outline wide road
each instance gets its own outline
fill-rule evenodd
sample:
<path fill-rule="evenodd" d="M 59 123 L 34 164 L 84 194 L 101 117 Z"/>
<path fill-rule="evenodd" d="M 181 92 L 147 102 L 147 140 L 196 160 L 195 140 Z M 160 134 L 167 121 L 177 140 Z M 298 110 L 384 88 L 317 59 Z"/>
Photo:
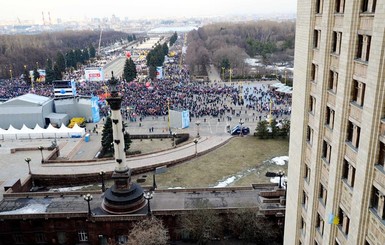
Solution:
<path fill-rule="evenodd" d="M 115 59 L 109 63 L 104 66 L 103 68 L 105 80 L 109 80 L 111 77 L 111 71 L 113 71 L 115 77 L 118 78 L 122 77 L 124 68 L 125 60 L 126 62 L 126 57 L 124 56 L 122 56 Z"/>

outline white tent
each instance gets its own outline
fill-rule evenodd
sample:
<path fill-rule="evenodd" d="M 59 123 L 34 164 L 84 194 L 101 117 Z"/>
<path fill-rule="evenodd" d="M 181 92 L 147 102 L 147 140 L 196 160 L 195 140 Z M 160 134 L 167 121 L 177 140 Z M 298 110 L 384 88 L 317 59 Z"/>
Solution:
<path fill-rule="evenodd" d="M 85 134 L 85 129 L 80 127 L 76 123 L 73 128 L 68 128 L 62 124 L 61 128 L 55 128 L 50 124 L 47 129 L 42 129 L 37 123 L 34 129 L 29 128 L 24 125 L 20 130 L 14 128 L 11 124 L 8 130 L 0 129 L 0 139 L 31 139 L 31 138 L 35 139 L 42 138 L 60 138 L 79 137 L 83 137 Z"/>

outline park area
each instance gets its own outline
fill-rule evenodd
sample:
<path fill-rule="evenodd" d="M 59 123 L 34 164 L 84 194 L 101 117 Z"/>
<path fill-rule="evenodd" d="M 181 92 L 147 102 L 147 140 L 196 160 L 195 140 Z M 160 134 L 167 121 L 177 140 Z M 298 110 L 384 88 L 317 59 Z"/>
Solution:
<path fill-rule="evenodd" d="M 165 173 L 155 175 L 158 189 L 177 188 L 210 187 L 241 186 L 248 186 L 259 183 L 271 183 L 270 177 L 265 177 L 266 172 L 274 172 L 283 171 L 287 172 L 287 159 L 289 147 L 289 143 L 288 139 L 261 139 L 251 136 L 245 137 L 234 137 L 225 145 L 205 155 L 196 158 L 192 160 L 167 169 Z M 146 178 L 145 185 L 152 185 L 152 176 L 153 172 L 142 174 L 138 176 L 133 176 L 134 181 L 139 178 Z M 151 145 L 155 148 L 157 143 L 154 140 Z M 143 141 L 143 146 L 148 145 Z M 137 144 L 134 148 L 138 148 Z"/>

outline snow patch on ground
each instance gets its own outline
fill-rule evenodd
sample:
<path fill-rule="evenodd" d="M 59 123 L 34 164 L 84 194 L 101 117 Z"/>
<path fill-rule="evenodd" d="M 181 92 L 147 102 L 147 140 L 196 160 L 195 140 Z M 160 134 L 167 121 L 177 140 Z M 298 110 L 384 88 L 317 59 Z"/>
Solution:
<path fill-rule="evenodd" d="M 70 187 L 56 188 L 50 189 L 50 192 L 66 192 L 75 191 L 85 188 L 92 187 L 92 185 L 88 185 L 86 186 L 78 186 Z"/>
<path fill-rule="evenodd" d="M 16 210 L 1 212 L 2 216 L 4 214 L 28 214 L 41 213 L 45 213 L 47 208 L 49 204 L 30 204 L 26 206 Z"/>
<path fill-rule="evenodd" d="M 289 157 L 287 156 L 279 156 L 281 157 L 276 157 L 270 160 L 272 161 L 277 165 L 282 165 L 282 166 L 286 164 L 289 160 Z"/>

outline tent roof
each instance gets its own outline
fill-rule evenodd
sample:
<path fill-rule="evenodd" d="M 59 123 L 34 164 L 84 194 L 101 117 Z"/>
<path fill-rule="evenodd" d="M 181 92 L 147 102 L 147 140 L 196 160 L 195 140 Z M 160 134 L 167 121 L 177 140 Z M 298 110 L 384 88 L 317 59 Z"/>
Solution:
<path fill-rule="evenodd" d="M 41 106 L 53 99 L 47 97 L 29 93 L 11 99 L 7 101 L 2 104 L 0 104 L 0 106 L 24 106 L 28 105 L 33 106 L 31 105 L 37 106 Z"/>

